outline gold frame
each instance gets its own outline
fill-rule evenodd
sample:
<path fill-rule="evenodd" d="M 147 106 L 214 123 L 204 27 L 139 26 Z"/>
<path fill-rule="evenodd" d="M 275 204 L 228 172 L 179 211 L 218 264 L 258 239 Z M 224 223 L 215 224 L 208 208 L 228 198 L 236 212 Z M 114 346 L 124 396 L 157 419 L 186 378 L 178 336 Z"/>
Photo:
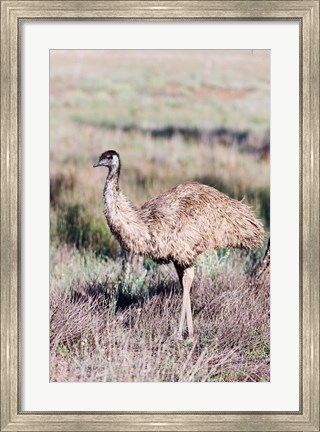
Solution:
<path fill-rule="evenodd" d="M 184 430 L 193 431 L 319 431 L 319 253 L 320 249 L 319 234 L 319 81 L 319 0 L 275 1 L 271 0 L 219 1 L 210 0 L 110 1 L 57 1 L 1 0 L 1 232 L 1 431 L 180 431 Z M 300 255 L 301 284 L 300 289 L 301 311 L 301 367 L 300 388 L 301 400 L 299 412 L 219 413 L 99 413 L 75 412 L 59 413 L 52 412 L 32 413 L 20 412 L 19 371 L 19 299 L 21 286 L 20 279 L 20 190 L 19 157 L 20 153 L 19 122 L 20 87 L 19 82 L 19 21 L 26 19 L 68 19 L 179 19 L 286 20 L 297 20 L 300 24 L 300 120 L 301 124 L 300 157 L 300 226 L 301 230 Z"/>

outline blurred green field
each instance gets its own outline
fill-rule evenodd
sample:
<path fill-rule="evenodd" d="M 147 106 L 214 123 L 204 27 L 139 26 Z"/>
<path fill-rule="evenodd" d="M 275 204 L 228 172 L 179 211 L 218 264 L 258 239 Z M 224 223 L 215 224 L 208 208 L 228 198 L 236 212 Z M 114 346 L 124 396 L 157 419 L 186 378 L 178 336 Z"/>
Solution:
<path fill-rule="evenodd" d="M 270 222 L 270 161 L 269 157 L 270 97 L 270 56 L 268 51 L 52 51 L 50 55 L 50 137 L 51 261 L 51 306 L 56 305 L 57 300 L 66 302 L 64 312 L 78 304 L 78 312 L 83 310 L 83 300 L 91 305 L 93 291 L 104 298 L 103 323 L 119 318 L 124 304 L 136 311 L 157 289 L 151 282 L 150 275 L 164 272 L 149 260 L 140 260 L 139 264 L 123 266 L 123 253 L 108 227 L 103 214 L 102 192 L 106 173 L 103 169 L 95 170 L 91 166 L 104 150 L 113 149 L 120 153 L 122 164 L 120 183 L 123 192 L 137 205 L 184 181 L 195 180 L 215 187 L 232 197 L 245 200 L 262 220 L 268 233 Z M 85 323 L 72 337 L 65 329 L 51 335 L 52 380 L 108 380 L 107 375 L 89 374 L 87 370 L 79 374 L 80 356 L 88 368 L 92 368 L 91 354 L 101 347 L 101 340 L 92 343 L 86 353 L 79 354 L 78 345 L 90 330 L 90 323 Z M 212 266 L 204 265 L 205 259 L 199 261 L 199 273 L 212 281 L 201 285 L 204 292 L 209 292 L 208 286 L 231 272 L 233 284 L 241 279 L 241 284 L 264 253 L 262 249 L 249 254 L 236 251 L 229 261 L 227 251 L 216 251 L 211 258 Z M 235 374 L 233 365 L 231 369 L 214 376 L 214 380 L 248 380 L 250 367 Z M 255 330 L 261 346 L 268 347 L 268 303 L 261 320 L 264 331 Z M 264 349 L 262 372 L 252 374 L 252 380 L 268 380 L 268 348 Z M 162 380 L 157 376 L 142 377 L 140 370 L 124 376 L 116 375 L 112 380 Z M 250 343 L 242 343 L 238 358 L 250 350 Z M 194 365 L 202 352 L 198 345 L 193 350 Z M 179 380 L 175 374 L 171 375 L 168 371 L 163 380 Z M 191 379 L 200 380 L 211 376 L 209 371 Z M 55 328 L 57 314 L 52 312 L 51 328 Z M 75 264 L 75 256 L 79 257 L 81 265 Z M 113 293 L 111 302 L 106 286 Z M 223 265 L 214 270 L 222 258 Z M 171 275 L 168 283 L 172 288 L 173 280 Z M 231 287 L 225 284 L 226 294 Z M 103 325 L 95 333 L 103 332 Z M 228 350 L 227 342 L 222 350 Z"/>

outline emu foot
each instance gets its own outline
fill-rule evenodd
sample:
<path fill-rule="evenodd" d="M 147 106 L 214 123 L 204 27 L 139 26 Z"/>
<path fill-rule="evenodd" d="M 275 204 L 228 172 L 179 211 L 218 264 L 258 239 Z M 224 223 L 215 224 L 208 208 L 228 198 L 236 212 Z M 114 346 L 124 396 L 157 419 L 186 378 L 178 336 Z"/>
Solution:
<path fill-rule="evenodd" d="M 178 341 L 183 341 L 184 339 L 184 338 L 183 334 L 182 334 L 178 332 L 177 332 L 175 336 Z"/>
<path fill-rule="evenodd" d="M 194 334 L 190 335 L 189 335 L 187 331 L 186 331 L 181 334 L 182 333 L 177 332 L 175 336 L 178 341 L 194 342 L 195 338 Z"/>

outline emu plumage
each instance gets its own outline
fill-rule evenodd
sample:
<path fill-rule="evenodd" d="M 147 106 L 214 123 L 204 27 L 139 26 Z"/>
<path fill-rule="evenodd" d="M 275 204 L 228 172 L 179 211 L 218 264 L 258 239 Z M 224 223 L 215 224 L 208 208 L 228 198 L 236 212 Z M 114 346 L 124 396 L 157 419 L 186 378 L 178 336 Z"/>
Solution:
<path fill-rule="evenodd" d="M 221 247 L 253 249 L 263 245 L 264 231 L 262 223 L 256 218 L 251 208 L 245 204 L 229 197 L 214 188 L 194 182 L 181 184 L 163 193 L 147 202 L 139 208 L 135 207 L 119 189 L 119 180 L 121 164 L 119 154 L 112 149 L 103 153 L 93 167 L 104 166 L 109 168 L 104 188 L 104 213 L 111 230 L 125 250 L 151 258 L 160 263 L 166 263 L 173 262 L 184 290 L 182 310 L 178 333 L 181 338 L 186 315 L 189 335 L 193 337 L 193 329 L 190 299 L 190 290 L 194 275 L 193 267 L 199 255 L 209 252 Z"/>

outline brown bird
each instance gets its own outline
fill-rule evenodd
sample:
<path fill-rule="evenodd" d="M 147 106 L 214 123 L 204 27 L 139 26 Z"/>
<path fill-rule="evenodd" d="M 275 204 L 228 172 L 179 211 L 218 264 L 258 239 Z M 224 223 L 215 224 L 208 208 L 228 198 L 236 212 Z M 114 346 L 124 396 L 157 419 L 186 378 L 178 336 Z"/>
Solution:
<path fill-rule="evenodd" d="M 111 230 L 125 250 L 148 257 L 160 263 L 166 263 L 173 262 L 183 289 L 183 301 L 177 337 L 181 338 L 186 316 L 189 337 L 193 338 L 193 327 L 190 298 L 190 290 L 194 277 L 194 266 L 200 254 L 207 253 L 221 247 L 252 249 L 262 246 L 264 238 L 264 229 L 262 224 L 255 216 L 251 208 L 239 201 L 231 198 L 212 187 L 194 182 L 181 184 L 143 204 L 140 208 L 135 207 L 119 189 L 119 180 L 121 165 L 119 154 L 113 150 L 108 150 L 102 154 L 93 167 L 105 166 L 109 169 L 103 192 L 104 202 L 104 213 Z"/>

